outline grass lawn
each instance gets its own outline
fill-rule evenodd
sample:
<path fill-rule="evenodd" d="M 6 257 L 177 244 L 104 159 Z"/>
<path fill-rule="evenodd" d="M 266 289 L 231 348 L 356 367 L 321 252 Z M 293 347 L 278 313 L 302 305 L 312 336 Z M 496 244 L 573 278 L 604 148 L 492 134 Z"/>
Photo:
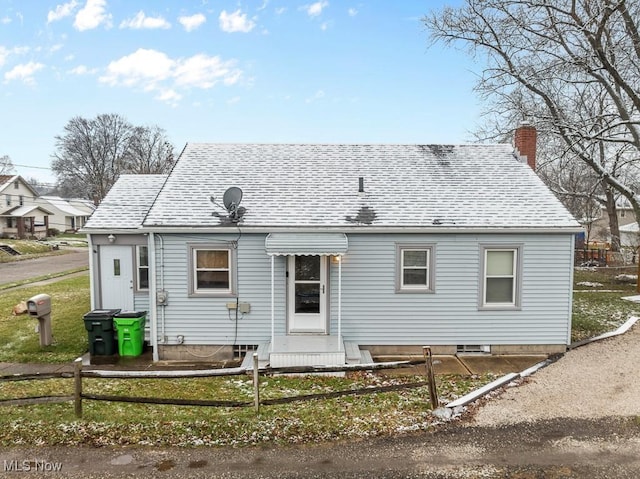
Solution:
<path fill-rule="evenodd" d="M 22 254 L 19 256 L 12 256 L 3 252 L 0 255 L 0 263 L 24 260 L 45 255 L 58 254 L 64 254 L 64 251 L 52 251 L 51 246 L 43 242 L 27 240 L 22 240 L 0 239 L 0 244 L 6 244 Z"/>
<path fill-rule="evenodd" d="M 83 247 L 87 246 L 87 242 L 86 235 L 68 233 L 49 238 L 45 241 L 25 240 L 0 239 L 0 244 L 5 244 L 10 246 L 21 254 L 17 256 L 13 256 L 0 251 L 0 263 L 19 261 L 45 256 L 65 254 L 69 251 L 61 250 L 53 250 L 54 245 L 65 245 L 77 247 Z"/>
<path fill-rule="evenodd" d="M 637 267 L 629 268 L 577 268 L 574 277 L 574 293 L 572 327 L 572 341 L 580 341 L 616 329 L 631 316 L 640 316 L 640 304 L 635 303 L 621 299 L 622 297 L 636 295 L 636 285 L 617 280 L 616 276 L 623 274 L 637 274 Z"/>
<path fill-rule="evenodd" d="M 85 444 L 97 446 L 114 445 L 241 446 L 270 443 L 289 444 L 360 438 L 429 429 L 434 423 L 427 387 L 399 391 L 299 402 L 283 405 L 263 406 L 258 414 L 251 408 L 217 408 L 83 401 L 83 420 L 75 419 L 72 403 L 16 407 L 4 406 L 0 417 L 0 446 L 21 445 L 68 445 Z M 246 375 L 222 378 L 152 380 L 87 379 L 83 381 L 86 393 L 230 400 L 252 400 L 252 379 Z M 261 397 L 270 398 L 342 390 L 366 386 L 377 386 L 424 380 L 424 376 L 388 378 L 361 372 L 346 378 L 320 376 L 308 377 L 261 377 Z M 3 383 L 0 392 L 0 398 L 47 394 L 72 394 L 73 382 L 70 378 L 53 380 Z M 457 377 L 453 376 L 438 376 L 437 381 L 440 399 L 447 402 L 489 382 L 494 376 Z"/>
<path fill-rule="evenodd" d="M 88 275 L 60 280 L 49 285 L 11 290 L 0 292 L 0 339 L 0 362 L 25 362 L 58 363 L 71 361 L 86 352 L 88 347 L 87 334 L 84 328 L 83 315 L 90 311 L 89 286 Z M 15 305 L 41 292 L 50 295 L 52 300 L 52 329 L 54 344 L 41 348 L 39 344 L 39 334 L 34 331 L 38 320 L 27 315 L 12 316 L 12 310 Z"/>

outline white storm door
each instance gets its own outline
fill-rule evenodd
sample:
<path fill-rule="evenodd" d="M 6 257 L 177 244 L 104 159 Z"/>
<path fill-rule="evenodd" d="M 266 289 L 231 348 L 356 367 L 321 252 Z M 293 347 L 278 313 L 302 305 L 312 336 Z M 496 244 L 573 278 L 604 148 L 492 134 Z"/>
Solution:
<path fill-rule="evenodd" d="M 308 333 L 327 334 L 327 294 L 326 279 L 327 261 L 326 256 L 290 256 L 288 266 L 289 277 L 288 286 L 288 333 Z"/>
<path fill-rule="evenodd" d="M 102 299 L 101 306 L 102 309 L 111 309 L 134 310 L 133 283 L 133 251 L 131 246 L 116 246 L 106 245 L 101 247 L 100 258 L 100 263 L 101 295 Z"/>

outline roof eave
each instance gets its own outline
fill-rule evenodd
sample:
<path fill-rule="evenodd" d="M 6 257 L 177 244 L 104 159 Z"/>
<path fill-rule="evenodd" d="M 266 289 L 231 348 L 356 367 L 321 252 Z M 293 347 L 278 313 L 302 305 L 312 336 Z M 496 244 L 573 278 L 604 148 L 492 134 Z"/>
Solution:
<path fill-rule="evenodd" d="M 255 233 L 266 234 L 276 232 L 290 233 L 295 232 L 304 233 L 325 232 L 362 233 L 370 233 L 439 234 L 491 234 L 495 233 L 502 234 L 506 233 L 513 234 L 575 234 L 583 231 L 583 227 L 570 225 L 555 227 L 551 226 L 537 227 L 462 227 L 440 226 L 418 227 L 413 226 L 399 227 L 389 226 L 385 227 L 375 226 L 336 226 L 314 227 L 264 226 L 256 227 L 236 225 L 232 226 L 207 227 L 163 226 L 143 226 L 136 228 L 82 228 L 78 232 L 89 234 L 133 234 L 150 233 L 171 234 L 190 233 L 213 234 L 237 234 L 239 230 L 243 233 Z"/>

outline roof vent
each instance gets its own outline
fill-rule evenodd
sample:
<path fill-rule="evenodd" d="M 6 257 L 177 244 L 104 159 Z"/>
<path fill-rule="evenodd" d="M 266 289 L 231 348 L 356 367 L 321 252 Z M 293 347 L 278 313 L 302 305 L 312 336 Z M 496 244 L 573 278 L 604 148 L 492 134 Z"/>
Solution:
<path fill-rule="evenodd" d="M 364 193 L 364 179 L 363 177 L 359 177 L 359 183 L 358 192 L 360 193 Z"/>

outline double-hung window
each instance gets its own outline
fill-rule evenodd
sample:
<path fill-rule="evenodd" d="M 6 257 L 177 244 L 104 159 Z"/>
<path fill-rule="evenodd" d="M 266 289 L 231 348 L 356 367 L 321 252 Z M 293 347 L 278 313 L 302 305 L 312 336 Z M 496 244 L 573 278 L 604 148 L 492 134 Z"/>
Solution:
<path fill-rule="evenodd" d="M 234 278 L 235 260 L 235 250 L 232 248 L 226 248 L 218 246 L 190 245 L 189 249 L 190 259 L 190 283 L 189 294 L 195 296 L 230 296 L 235 294 Z"/>
<path fill-rule="evenodd" d="M 149 268 L 148 247 L 146 246 L 139 245 L 136 247 L 137 251 L 137 289 L 140 291 L 144 291 L 149 289 Z"/>
<path fill-rule="evenodd" d="M 398 244 L 396 247 L 396 268 L 397 272 L 396 279 L 396 292 L 401 293 L 415 293 L 434 292 L 434 287 L 433 282 L 434 276 L 433 257 L 434 245 L 418 245 Z"/>
<path fill-rule="evenodd" d="M 520 307 L 521 293 L 521 246 L 483 246 L 481 250 L 482 258 L 482 281 L 480 306 L 487 309 L 504 308 L 511 309 Z"/>

